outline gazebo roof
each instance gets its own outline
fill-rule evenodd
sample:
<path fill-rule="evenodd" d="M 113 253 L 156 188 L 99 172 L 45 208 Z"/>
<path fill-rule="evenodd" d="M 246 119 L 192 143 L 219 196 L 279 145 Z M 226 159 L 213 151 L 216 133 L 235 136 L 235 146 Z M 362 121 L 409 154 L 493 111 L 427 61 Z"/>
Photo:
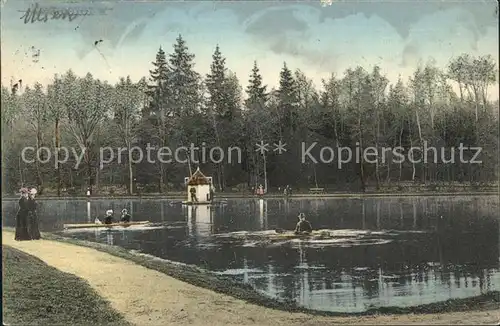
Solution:
<path fill-rule="evenodd" d="M 191 186 L 196 185 L 209 185 L 211 182 L 210 178 L 206 177 L 200 170 L 199 167 L 198 167 L 194 174 L 191 176 L 187 183 L 187 184 Z"/>

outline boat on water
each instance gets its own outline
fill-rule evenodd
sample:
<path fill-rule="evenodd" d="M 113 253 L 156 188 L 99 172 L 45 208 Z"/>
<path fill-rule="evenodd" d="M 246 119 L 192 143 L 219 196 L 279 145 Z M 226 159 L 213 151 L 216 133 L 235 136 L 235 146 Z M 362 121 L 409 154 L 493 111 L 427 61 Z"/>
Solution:
<path fill-rule="evenodd" d="M 297 234 L 293 231 L 278 229 L 276 230 L 254 231 L 239 231 L 235 232 L 214 234 L 212 237 L 221 241 L 246 241 L 269 242 L 278 242 L 295 240 L 308 242 L 313 241 L 333 240 L 358 241 L 393 239 L 403 236 L 407 239 L 412 235 L 417 236 L 427 233 L 424 231 L 409 231 L 387 230 L 370 230 L 348 229 L 325 229 L 315 230 L 310 233 Z"/>
<path fill-rule="evenodd" d="M 107 224 L 90 223 L 74 224 L 65 224 L 63 225 L 64 229 L 86 228 L 105 228 L 122 227 L 126 227 L 134 225 L 145 225 L 151 223 L 148 221 L 139 221 L 135 222 L 122 222 Z"/>
<path fill-rule="evenodd" d="M 261 237 L 271 241 L 274 240 L 292 240 L 296 239 L 301 240 L 318 240 L 331 239 L 337 237 L 339 237 L 334 234 L 326 230 L 322 230 L 314 231 L 310 233 L 296 233 L 293 231 L 284 231 L 286 232 L 276 230 L 275 233 L 268 234 L 264 235 L 257 235 L 257 237 Z"/>
<path fill-rule="evenodd" d="M 194 201 L 196 202 L 190 201 L 182 201 L 182 204 L 185 205 L 208 205 L 212 204 L 212 201 Z"/>
<path fill-rule="evenodd" d="M 268 241 L 277 240 L 309 239 L 325 239 L 337 237 L 329 230 L 320 230 L 314 231 L 310 233 L 300 233 L 298 234 L 293 231 L 277 230 L 267 230 L 269 231 L 245 232 L 247 231 L 239 232 L 235 232 L 224 234 L 216 234 L 215 237 L 218 238 L 231 238 L 235 239 L 258 240 L 270 240 Z"/>

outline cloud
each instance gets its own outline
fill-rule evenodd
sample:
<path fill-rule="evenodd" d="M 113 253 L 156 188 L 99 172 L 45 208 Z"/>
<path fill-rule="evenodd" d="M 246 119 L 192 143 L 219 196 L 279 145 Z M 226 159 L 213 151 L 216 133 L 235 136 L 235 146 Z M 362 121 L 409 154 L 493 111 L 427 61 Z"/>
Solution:
<path fill-rule="evenodd" d="M 416 45 L 412 44 L 407 44 L 404 48 L 402 52 L 402 57 L 401 66 L 404 67 L 413 67 L 417 66 L 418 63 L 421 57 L 421 56 L 418 49 Z"/>

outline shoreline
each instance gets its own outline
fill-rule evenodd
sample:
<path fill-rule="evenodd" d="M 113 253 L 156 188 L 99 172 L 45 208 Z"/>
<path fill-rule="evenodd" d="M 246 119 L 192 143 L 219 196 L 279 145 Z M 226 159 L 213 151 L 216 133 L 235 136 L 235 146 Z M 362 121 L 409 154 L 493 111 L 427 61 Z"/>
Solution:
<path fill-rule="evenodd" d="M 213 291 L 219 295 L 227 296 L 234 300 L 241 300 L 247 305 L 255 305 L 261 309 L 270 309 L 277 313 L 304 314 L 310 318 L 373 318 L 381 315 L 386 316 L 406 316 L 410 315 L 419 316 L 448 313 L 460 313 L 474 311 L 488 311 L 499 308 L 500 296 L 500 291 L 492 291 L 481 296 L 464 299 L 451 299 L 446 301 L 409 307 L 382 307 L 370 309 L 364 312 L 354 313 L 319 311 L 300 307 L 292 302 L 281 302 L 266 296 L 254 290 L 251 286 L 243 284 L 192 265 L 174 262 L 143 254 L 132 252 L 120 247 L 69 238 L 50 233 L 42 233 L 43 240 L 51 241 L 76 248 L 80 247 L 99 252 L 119 259 L 123 259 L 176 280 L 205 291 Z M 4 228 L 1 235 L 12 237 L 12 228 Z M 37 242 L 29 242 L 29 246 Z"/>
<path fill-rule="evenodd" d="M 262 197 L 262 199 L 281 199 L 326 198 L 369 198 L 392 197 L 439 197 L 462 196 L 499 196 L 500 192 L 496 191 L 464 191 L 462 192 L 432 192 L 384 193 L 380 192 L 368 193 L 337 193 L 315 194 L 302 193 L 296 194 L 286 197 L 280 194 L 269 194 Z M 103 195 L 86 197 L 88 196 L 37 196 L 37 200 L 99 200 L 122 199 L 150 199 L 173 200 L 179 200 L 186 199 L 185 194 L 173 193 L 161 195 L 157 194 L 143 195 Z M 223 193 L 223 196 L 220 193 L 215 195 L 214 200 L 239 199 L 259 199 L 257 195 L 232 193 Z M 2 196 L 2 200 L 18 200 L 19 197 L 11 195 L 9 196 Z"/>

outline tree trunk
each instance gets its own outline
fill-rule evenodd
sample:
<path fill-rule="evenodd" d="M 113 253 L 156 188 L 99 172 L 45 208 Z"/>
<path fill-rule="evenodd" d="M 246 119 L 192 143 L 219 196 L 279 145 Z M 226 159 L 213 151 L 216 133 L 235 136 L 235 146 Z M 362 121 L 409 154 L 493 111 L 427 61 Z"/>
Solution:
<path fill-rule="evenodd" d="M 380 211 L 380 201 L 377 201 L 376 204 L 376 218 L 377 230 L 379 230 L 381 229 L 380 218 L 381 220 Z"/>
<path fill-rule="evenodd" d="M 24 187 L 24 180 L 22 170 L 22 161 L 21 156 L 19 156 L 18 163 L 19 175 L 20 179 L 21 187 Z"/>
<path fill-rule="evenodd" d="M 419 114 L 418 113 L 418 106 L 415 111 L 416 115 L 416 120 L 418 129 L 420 145 L 421 145 L 421 149 L 423 150 L 424 144 L 423 136 L 422 135 L 422 131 Z M 421 180 L 424 180 L 425 183 L 426 177 L 425 168 L 426 164 L 422 163 L 422 173 Z"/>
<path fill-rule="evenodd" d="M 218 174 L 219 186 L 221 187 L 221 191 L 224 191 L 225 187 L 224 172 L 224 161 L 221 161 L 223 162 L 217 164 L 218 169 L 217 170 Z M 217 122 L 215 117 L 213 113 L 212 112 L 213 118 L 213 125 L 215 133 L 217 144 L 220 148 L 221 146 L 221 142 L 220 137 L 217 126 Z"/>
<path fill-rule="evenodd" d="M 92 179 L 92 166 L 90 156 L 89 150 L 90 152 L 90 147 L 88 143 L 87 142 L 85 149 L 86 147 L 85 154 L 85 158 L 87 166 L 88 187 L 91 193 L 93 193 L 93 189 L 92 188 L 93 184 Z"/>
<path fill-rule="evenodd" d="M 43 180 L 41 171 L 40 166 L 40 160 L 36 158 L 36 165 L 35 163 L 37 174 L 37 189 L 40 196 L 43 192 Z M 37 151 L 41 148 L 42 138 L 42 136 L 40 127 L 37 127 Z M 40 159 L 45 160 L 45 156 Z"/>
<path fill-rule="evenodd" d="M 55 118 L 55 144 L 57 155 L 59 155 L 60 145 L 59 123 L 59 118 Z M 57 196 L 60 197 L 61 193 L 61 172 L 59 160 L 58 159 L 56 168 L 57 170 Z"/>
<path fill-rule="evenodd" d="M 128 140 L 127 142 L 127 147 L 129 155 L 128 163 L 129 181 L 129 191 L 128 191 L 130 195 L 133 195 L 133 172 L 132 161 L 131 148 L 131 144 Z"/>
<path fill-rule="evenodd" d="M 100 168 L 98 167 L 96 167 L 95 185 L 95 193 L 97 194 L 99 192 L 100 188 Z"/>
<path fill-rule="evenodd" d="M 460 98 L 460 102 L 463 102 L 463 86 L 461 81 L 459 78 L 458 82 L 459 88 Z"/>
<path fill-rule="evenodd" d="M 380 128 L 379 115 L 378 106 L 376 106 L 376 129 L 375 142 L 375 146 L 378 153 L 379 147 L 379 138 Z M 380 174 L 379 167 L 380 169 L 379 159 L 380 159 L 378 154 L 377 153 L 376 167 L 375 165 L 376 171 L 375 169 L 376 183 L 376 189 L 379 190 L 380 188 Z"/>
<path fill-rule="evenodd" d="M 268 189 L 267 171 L 267 163 L 265 154 L 263 154 L 264 172 L 264 184 L 265 182 L 264 188 L 264 192 L 267 193 Z"/>
<path fill-rule="evenodd" d="M 404 123 L 402 120 L 401 125 L 401 127 L 399 137 L 399 146 L 402 147 L 402 136 L 404 128 Z M 401 160 L 399 164 L 399 182 L 401 182 L 402 176 L 402 166 L 403 160 Z"/>
<path fill-rule="evenodd" d="M 315 182 L 315 187 L 318 188 L 317 176 L 315 164 L 313 163 L 314 176 Z"/>
<path fill-rule="evenodd" d="M 415 181 L 416 169 L 414 161 L 414 159 L 412 159 L 412 179 L 413 183 Z M 411 127 L 409 127 L 410 134 L 409 136 L 410 140 L 410 147 L 413 147 L 412 132 Z M 410 121 L 408 121 L 409 126 L 410 126 Z"/>
<path fill-rule="evenodd" d="M 362 153 L 363 155 L 363 141 L 361 123 L 361 117 L 358 116 L 358 122 L 359 138 L 360 152 L 362 157 L 360 158 L 359 165 L 359 173 L 361 184 L 361 189 L 363 193 L 366 191 L 366 187 L 364 173 L 364 165 L 363 163 L 364 159 Z"/>
<path fill-rule="evenodd" d="M 366 221 L 365 206 L 365 202 L 364 198 L 360 201 L 362 201 L 362 229 L 365 229 L 366 227 Z"/>

